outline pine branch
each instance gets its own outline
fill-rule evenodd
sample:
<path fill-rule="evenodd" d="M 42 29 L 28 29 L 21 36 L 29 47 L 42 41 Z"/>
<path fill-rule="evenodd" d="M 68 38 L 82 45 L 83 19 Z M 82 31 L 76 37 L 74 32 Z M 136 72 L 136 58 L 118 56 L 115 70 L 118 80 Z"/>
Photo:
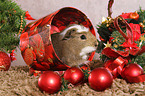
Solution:
<path fill-rule="evenodd" d="M 22 10 L 16 3 L 11 1 L 12 0 L 0 0 L 0 50 L 7 51 L 5 52 L 10 52 L 14 49 L 19 45 L 19 36 L 17 34 L 22 31 L 23 27 L 24 28 L 26 24 L 25 18 L 24 20 L 25 16 L 25 11 Z"/>

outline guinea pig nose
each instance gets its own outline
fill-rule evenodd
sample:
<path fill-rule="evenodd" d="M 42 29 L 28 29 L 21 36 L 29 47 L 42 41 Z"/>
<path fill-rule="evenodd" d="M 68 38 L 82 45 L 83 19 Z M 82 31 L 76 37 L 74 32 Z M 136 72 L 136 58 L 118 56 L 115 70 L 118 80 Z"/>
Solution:
<path fill-rule="evenodd" d="M 96 47 L 99 45 L 95 44 L 95 48 Z"/>
<path fill-rule="evenodd" d="M 96 48 L 98 46 L 98 42 L 96 40 L 95 45 Z"/>

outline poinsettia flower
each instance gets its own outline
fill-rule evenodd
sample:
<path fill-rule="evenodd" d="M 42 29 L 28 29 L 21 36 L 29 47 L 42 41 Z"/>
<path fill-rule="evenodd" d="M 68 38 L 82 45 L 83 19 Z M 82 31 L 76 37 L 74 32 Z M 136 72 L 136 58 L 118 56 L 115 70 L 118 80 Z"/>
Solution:
<path fill-rule="evenodd" d="M 123 44 L 119 45 L 122 46 L 122 47 L 131 49 L 134 48 L 138 48 L 137 44 L 133 42 L 131 42 L 131 39 L 126 40 Z"/>
<path fill-rule="evenodd" d="M 137 45 L 136 43 L 130 41 L 132 40 L 129 39 L 127 40 L 121 45 L 119 46 L 123 46 L 125 49 L 125 51 L 127 51 L 132 55 L 136 55 L 140 49 Z"/>
<path fill-rule="evenodd" d="M 137 54 L 138 50 L 140 50 L 140 49 L 137 45 L 137 43 L 133 42 L 139 40 L 141 36 L 141 33 L 139 24 L 137 24 L 129 23 L 129 25 L 131 29 L 131 31 L 127 29 L 127 35 L 129 38 L 125 40 L 125 42 L 121 45 L 119 45 L 125 48 L 125 51 L 129 51 L 131 55 L 133 55 Z"/>

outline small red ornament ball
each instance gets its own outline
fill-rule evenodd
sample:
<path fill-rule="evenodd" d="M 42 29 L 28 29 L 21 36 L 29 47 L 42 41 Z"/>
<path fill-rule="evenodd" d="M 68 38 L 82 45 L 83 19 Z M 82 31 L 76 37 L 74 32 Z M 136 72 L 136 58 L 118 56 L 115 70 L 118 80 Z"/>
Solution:
<path fill-rule="evenodd" d="M 47 71 L 42 74 L 41 75 L 38 80 L 38 85 L 41 90 L 46 92 L 47 93 L 51 94 L 55 93 L 59 91 L 61 87 L 61 77 L 55 72 L 51 71 Z"/>
<path fill-rule="evenodd" d="M 111 73 L 110 74 L 110 70 L 109 72 L 106 68 L 102 67 L 98 67 L 100 68 L 96 68 L 93 70 L 92 71 L 89 76 L 88 79 L 89 84 L 91 88 L 97 91 L 102 91 L 110 87 L 111 87 L 111 86 L 113 82 L 113 77 Z"/>
<path fill-rule="evenodd" d="M 80 68 L 76 67 L 72 67 L 68 69 L 67 69 L 64 74 L 64 76 L 63 76 L 65 80 L 67 80 L 74 85 L 80 83 L 84 78 L 84 74 Z"/>
<path fill-rule="evenodd" d="M 11 62 L 11 58 L 4 52 L 0 51 L 0 70 L 2 70 L 6 71 L 10 68 Z"/>
<path fill-rule="evenodd" d="M 136 77 L 143 74 L 144 72 L 143 68 L 139 65 L 134 63 L 130 63 L 132 64 L 129 64 L 125 67 L 123 69 L 121 73 L 121 75 L 126 81 L 130 83 L 134 83 L 133 79 L 132 78 L 132 77 Z"/>

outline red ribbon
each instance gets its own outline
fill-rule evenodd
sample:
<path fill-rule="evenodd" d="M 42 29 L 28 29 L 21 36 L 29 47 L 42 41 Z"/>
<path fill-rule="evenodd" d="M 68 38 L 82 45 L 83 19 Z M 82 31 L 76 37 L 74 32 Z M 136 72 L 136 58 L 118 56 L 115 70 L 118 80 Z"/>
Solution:
<path fill-rule="evenodd" d="M 119 56 L 119 57 L 114 60 L 108 60 L 104 65 L 105 68 L 109 70 L 112 74 L 114 79 L 118 77 L 120 75 L 121 76 L 122 71 L 125 65 L 127 65 L 128 61 L 129 60 L 123 59 L 123 58 Z M 131 83 L 135 83 L 144 82 L 145 80 L 145 74 L 142 75 L 141 75 L 134 77 L 126 77 L 126 80 Z"/>
<path fill-rule="evenodd" d="M 133 42 L 138 38 L 137 36 L 139 36 L 135 33 L 132 32 L 132 27 L 127 23 L 125 19 L 124 19 L 120 16 L 116 18 L 115 17 L 114 24 L 115 28 L 118 30 L 125 39 L 125 41 L 121 46 L 125 47 L 125 50 L 123 51 L 116 51 L 112 49 L 109 47 L 103 49 L 102 54 L 108 56 L 106 57 L 113 58 L 110 60 L 108 60 L 104 65 L 105 68 L 109 70 L 112 74 L 114 78 L 118 77 L 120 75 L 121 77 L 121 73 L 125 65 L 127 65 L 128 61 L 129 59 L 130 61 L 130 54 L 135 56 L 140 55 L 145 52 L 145 46 L 140 47 L 142 48 L 137 47 L 137 44 Z M 145 80 L 145 74 L 141 75 L 140 75 L 136 77 L 127 77 L 127 80 L 132 83 L 144 82 Z M 127 35 L 121 30 L 118 24 L 118 21 L 119 17 L 122 21 L 122 22 L 126 24 L 127 31 Z M 134 37 L 133 34 L 136 34 L 136 36 L 137 38 Z M 113 60 L 115 58 L 117 59 Z"/>
<path fill-rule="evenodd" d="M 125 53 L 129 55 L 130 54 L 136 56 L 134 55 L 139 55 L 137 54 L 141 51 L 139 50 L 144 50 L 142 51 L 145 52 L 145 49 L 142 48 L 140 49 L 134 41 L 138 40 L 140 37 L 141 36 L 140 27 L 138 24 L 131 24 L 133 23 L 128 24 L 126 20 L 120 16 L 116 18 L 115 17 L 114 24 L 115 27 L 121 35 L 125 38 L 125 42 L 120 46 L 123 46 L 125 48 L 125 52 L 120 52 L 124 54 Z M 120 18 L 122 22 L 126 25 L 127 31 L 127 35 L 121 30 L 118 24 L 118 19 Z M 141 52 L 140 54 L 142 54 Z"/>
<path fill-rule="evenodd" d="M 104 65 L 105 68 L 109 70 L 112 74 L 114 78 L 118 77 L 118 75 L 121 75 L 121 72 L 125 64 L 126 65 L 128 63 L 127 60 L 124 59 L 120 56 L 114 60 L 108 60 Z"/>

